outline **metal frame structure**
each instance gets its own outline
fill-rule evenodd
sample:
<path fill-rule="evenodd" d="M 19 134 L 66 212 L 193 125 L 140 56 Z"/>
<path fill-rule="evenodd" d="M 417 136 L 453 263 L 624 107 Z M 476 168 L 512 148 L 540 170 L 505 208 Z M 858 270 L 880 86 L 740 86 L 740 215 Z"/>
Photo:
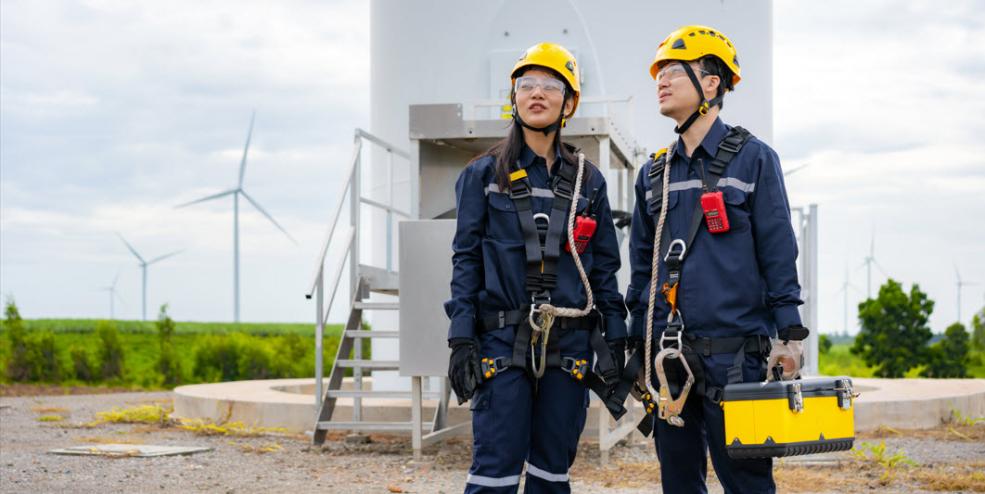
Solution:
<path fill-rule="evenodd" d="M 392 230 L 395 215 L 409 218 L 410 214 L 393 206 L 392 173 L 388 174 L 389 190 L 388 204 L 361 196 L 361 164 L 364 141 L 374 144 L 386 152 L 392 165 L 393 154 L 408 159 L 407 152 L 357 127 L 355 131 L 353 153 L 343 180 L 343 187 L 326 236 L 321 247 L 311 285 L 305 297 L 316 300 L 316 358 L 315 367 L 316 389 L 316 406 L 320 406 L 323 398 L 323 362 L 322 355 L 324 328 L 338 289 L 346 263 L 348 258 L 350 292 L 354 300 L 360 284 L 361 275 L 371 279 L 395 273 L 392 269 Z M 360 241 L 359 228 L 361 216 L 360 209 L 363 204 L 386 211 L 387 252 L 385 270 L 360 264 Z M 331 288 L 325 306 L 325 260 L 337 232 L 340 217 L 345 209 L 348 198 L 349 226 L 340 234 L 342 253 L 330 278 Z M 354 369 L 354 378 L 357 389 L 362 389 L 362 369 Z M 357 337 L 353 347 L 357 356 L 362 354 L 362 341 Z M 360 399 L 356 397 L 355 410 L 361 407 Z M 396 290 L 384 288 L 383 292 Z"/>
<path fill-rule="evenodd" d="M 804 370 L 806 374 L 815 375 L 819 374 L 818 359 L 818 248 L 818 206 L 810 203 L 807 207 L 791 207 L 791 212 L 797 214 L 794 223 L 798 241 L 799 255 L 798 260 L 799 280 L 801 284 L 801 297 L 804 303 L 801 309 L 801 315 L 803 322 L 811 331 L 807 341 L 805 352 L 806 361 Z"/>

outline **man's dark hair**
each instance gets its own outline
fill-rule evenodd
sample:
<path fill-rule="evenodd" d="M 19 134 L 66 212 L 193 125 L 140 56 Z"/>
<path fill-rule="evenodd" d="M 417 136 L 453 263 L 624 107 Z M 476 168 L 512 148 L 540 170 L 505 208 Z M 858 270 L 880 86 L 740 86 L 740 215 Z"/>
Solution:
<path fill-rule="evenodd" d="M 716 97 L 721 97 L 728 91 L 734 90 L 733 79 L 733 73 L 727 65 L 716 56 L 707 55 L 699 59 L 698 62 L 702 70 L 708 74 L 720 77 L 720 83 L 717 89 Z M 718 103 L 719 108 L 723 108 L 724 98 Z"/>

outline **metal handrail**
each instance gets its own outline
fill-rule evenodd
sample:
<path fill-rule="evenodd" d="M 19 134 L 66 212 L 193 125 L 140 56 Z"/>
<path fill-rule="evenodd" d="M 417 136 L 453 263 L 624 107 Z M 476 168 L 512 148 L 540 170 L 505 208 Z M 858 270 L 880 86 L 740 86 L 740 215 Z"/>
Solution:
<path fill-rule="evenodd" d="M 378 137 L 365 131 L 359 127 L 355 131 L 357 138 L 362 137 L 382 147 L 388 151 L 403 157 L 409 160 L 410 156 L 409 152 L 405 151 Z"/>
<path fill-rule="evenodd" d="M 316 386 L 315 401 L 316 407 L 320 406 L 324 396 L 323 387 L 323 362 L 322 351 L 325 325 L 339 287 L 347 258 L 351 269 L 350 290 L 358 290 L 359 236 L 359 210 L 362 203 L 386 211 L 387 257 L 387 270 L 391 271 L 392 255 L 392 226 L 394 213 L 409 219 L 411 214 L 393 206 L 392 156 L 395 154 L 410 160 L 410 154 L 386 141 L 357 127 L 354 133 L 354 143 L 353 154 L 347 171 L 344 176 L 343 187 L 331 220 L 329 229 L 320 250 L 311 285 L 306 295 L 307 299 L 316 298 L 316 355 L 315 370 Z M 363 196 L 360 185 L 361 161 L 364 139 L 383 148 L 390 154 L 387 172 L 387 185 L 390 193 L 389 205 Z M 336 235 L 338 223 L 347 197 L 349 201 L 350 219 L 351 224 L 344 235 L 345 241 L 343 252 L 329 281 L 333 284 L 325 306 L 325 262 L 327 254 Z M 361 340 L 356 340 L 354 349 L 357 355 L 361 355 Z M 354 416 L 358 421 L 359 398 L 355 400 Z M 361 388 L 358 373 L 356 373 L 357 385 Z"/>
<path fill-rule="evenodd" d="M 360 201 L 365 204 L 376 207 L 385 211 L 398 214 L 406 218 L 410 218 L 411 217 L 410 213 L 400 209 L 392 207 L 377 201 L 371 199 L 365 198 L 361 198 Z"/>
<path fill-rule="evenodd" d="M 323 243 L 318 260 L 310 289 L 306 295 L 306 299 L 311 299 L 313 295 L 318 282 L 320 272 L 323 268 L 324 261 L 326 256 L 340 216 L 345 202 L 346 192 L 350 187 L 361 153 L 362 141 L 356 138 L 352 157 L 339 199 L 338 204 L 334 212 L 330 227 Z"/>

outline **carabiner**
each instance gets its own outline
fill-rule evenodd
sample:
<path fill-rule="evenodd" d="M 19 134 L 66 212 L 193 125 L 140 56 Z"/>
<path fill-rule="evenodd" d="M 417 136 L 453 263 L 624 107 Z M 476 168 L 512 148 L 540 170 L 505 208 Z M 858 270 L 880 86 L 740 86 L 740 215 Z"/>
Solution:
<path fill-rule="evenodd" d="M 659 418 L 677 427 L 684 427 L 684 420 L 680 417 L 690 390 L 695 381 L 694 376 L 681 350 L 676 348 L 665 348 L 660 351 L 655 358 L 655 364 L 658 381 L 660 386 L 657 404 Z M 671 394 L 668 381 L 664 367 L 664 362 L 667 358 L 680 360 L 687 375 L 684 385 L 676 399 Z"/>

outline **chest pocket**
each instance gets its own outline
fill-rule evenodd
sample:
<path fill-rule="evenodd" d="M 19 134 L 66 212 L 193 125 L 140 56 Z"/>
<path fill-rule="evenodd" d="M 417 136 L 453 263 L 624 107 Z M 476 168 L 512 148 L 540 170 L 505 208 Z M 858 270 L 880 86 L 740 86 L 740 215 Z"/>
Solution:
<path fill-rule="evenodd" d="M 515 206 L 511 198 L 506 194 L 490 192 L 487 197 L 488 215 L 487 235 L 492 238 L 499 240 L 505 240 L 522 242 L 522 234 L 520 229 L 520 225 Z"/>
<path fill-rule="evenodd" d="M 731 231 L 742 232 L 750 230 L 751 226 L 750 211 L 747 194 L 743 191 L 733 187 L 726 186 L 721 188 L 726 206 Z"/>
<path fill-rule="evenodd" d="M 680 191 L 671 190 L 668 193 L 667 205 L 668 213 L 675 208 L 676 208 L 679 202 Z M 659 210 L 653 200 L 651 200 L 647 202 L 647 211 L 653 219 L 655 224 L 658 219 Z M 661 190 L 655 190 L 653 194 L 661 194 Z"/>

